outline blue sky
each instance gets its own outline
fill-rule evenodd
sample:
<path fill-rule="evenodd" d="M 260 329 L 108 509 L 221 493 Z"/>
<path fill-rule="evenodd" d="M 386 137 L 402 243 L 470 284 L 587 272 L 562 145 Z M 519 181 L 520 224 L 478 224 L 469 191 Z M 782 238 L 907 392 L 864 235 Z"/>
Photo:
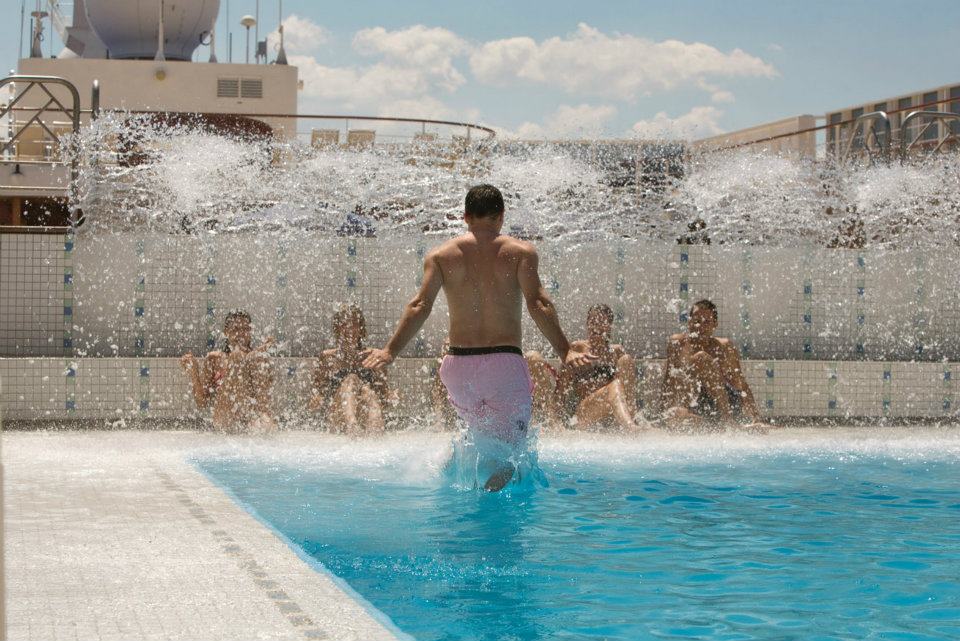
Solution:
<path fill-rule="evenodd" d="M 650 135 L 658 131 L 696 137 L 804 113 L 818 114 L 850 104 L 960 81 L 960 1 L 929 0 L 914 7 L 886 0 L 828 1 L 679 0 L 651 1 L 498 0 L 473 3 L 425 0 L 379 0 L 349 3 L 285 0 L 290 54 L 305 81 L 300 110 L 314 112 L 355 112 L 432 117 L 470 118 L 526 136 Z M 8 13 L 0 23 L 0 54 L 9 69 L 16 65 L 20 2 L 1 0 Z M 254 11 L 254 0 L 230 0 L 235 62 L 243 57 L 243 35 L 238 18 Z M 261 36 L 276 27 L 277 0 L 261 0 Z M 225 60 L 225 0 L 221 0 L 219 57 Z"/>

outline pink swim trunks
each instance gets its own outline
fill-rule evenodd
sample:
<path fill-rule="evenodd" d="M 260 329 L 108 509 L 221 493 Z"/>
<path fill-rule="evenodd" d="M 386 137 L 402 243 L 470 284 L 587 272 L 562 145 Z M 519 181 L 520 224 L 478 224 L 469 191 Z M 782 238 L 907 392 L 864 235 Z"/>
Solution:
<path fill-rule="evenodd" d="M 527 442 L 531 415 L 533 386 L 526 361 L 517 347 L 469 348 L 458 348 L 452 347 L 440 366 L 440 377 L 448 392 L 450 400 L 470 432 L 478 436 L 496 439 L 515 447 Z"/>

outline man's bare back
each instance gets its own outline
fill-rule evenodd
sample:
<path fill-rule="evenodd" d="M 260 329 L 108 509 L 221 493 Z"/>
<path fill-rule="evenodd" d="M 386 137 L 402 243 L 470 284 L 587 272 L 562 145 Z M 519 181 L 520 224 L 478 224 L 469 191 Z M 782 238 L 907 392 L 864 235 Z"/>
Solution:
<path fill-rule="evenodd" d="M 504 219 L 503 195 L 492 185 L 477 185 L 467 193 L 464 217 L 468 232 L 443 244 L 426 255 L 421 289 L 407 305 L 394 333 L 384 348 L 369 350 L 362 366 L 375 369 L 389 365 L 424 324 L 441 289 L 448 299 L 450 348 L 441 365 L 440 376 L 454 406 L 472 436 L 477 458 L 473 468 L 484 473 L 483 488 L 499 491 L 514 475 L 528 443 L 532 397 L 529 371 L 521 352 L 523 302 L 540 330 L 564 362 L 575 367 L 589 364 L 594 357 L 572 349 L 558 322 L 556 310 L 539 279 L 537 253 L 531 244 L 500 234 Z"/>
<path fill-rule="evenodd" d="M 523 295 L 518 274 L 521 264 L 527 263 L 536 252 L 530 244 L 508 236 L 467 233 L 444 243 L 431 254 L 441 273 L 443 290 L 447 300 L 450 319 L 450 344 L 457 347 L 520 346 Z"/>

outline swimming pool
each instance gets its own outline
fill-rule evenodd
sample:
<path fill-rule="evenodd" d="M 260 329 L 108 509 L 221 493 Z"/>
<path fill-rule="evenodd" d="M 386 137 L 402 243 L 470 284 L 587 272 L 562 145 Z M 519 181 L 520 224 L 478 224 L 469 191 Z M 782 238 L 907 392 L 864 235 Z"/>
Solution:
<path fill-rule="evenodd" d="M 956 437 L 851 436 L 831 431 L 828 436 L 705 438 L 656 437 L 642 443 L 600 438 L 570 438 L 544 442 L 540 462 L 550 486 L 504 496 L 455 489 L 433 473 L 415 474 L 418 444 L 384 457 L 370 451 L 361 466 L 346 460 L 342 454 L 283 456 L 206 454 L 196 461 L 201 470 L 292 543 L 342 579 L 406 633 L 422 641 L 437 639 L 948 639 L 960 637 L 960 458 Z"/>

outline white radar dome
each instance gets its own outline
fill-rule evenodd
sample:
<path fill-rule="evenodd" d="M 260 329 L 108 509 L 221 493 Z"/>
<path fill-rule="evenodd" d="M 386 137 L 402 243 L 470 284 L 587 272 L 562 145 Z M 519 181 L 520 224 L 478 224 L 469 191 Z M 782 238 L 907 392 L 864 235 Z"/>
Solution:
<path fill-rule="evenodd" d="M 120 59 L 153 59 L 157 53 L 161 0 L 85 0 L 86 14 L 91 27 L 105 46 L 111 58 Z M 190 60 L 193 52 L 210 30 L 219 10 L 219 0 L 163 0 L 164 58 L 172 60 Z"/>

